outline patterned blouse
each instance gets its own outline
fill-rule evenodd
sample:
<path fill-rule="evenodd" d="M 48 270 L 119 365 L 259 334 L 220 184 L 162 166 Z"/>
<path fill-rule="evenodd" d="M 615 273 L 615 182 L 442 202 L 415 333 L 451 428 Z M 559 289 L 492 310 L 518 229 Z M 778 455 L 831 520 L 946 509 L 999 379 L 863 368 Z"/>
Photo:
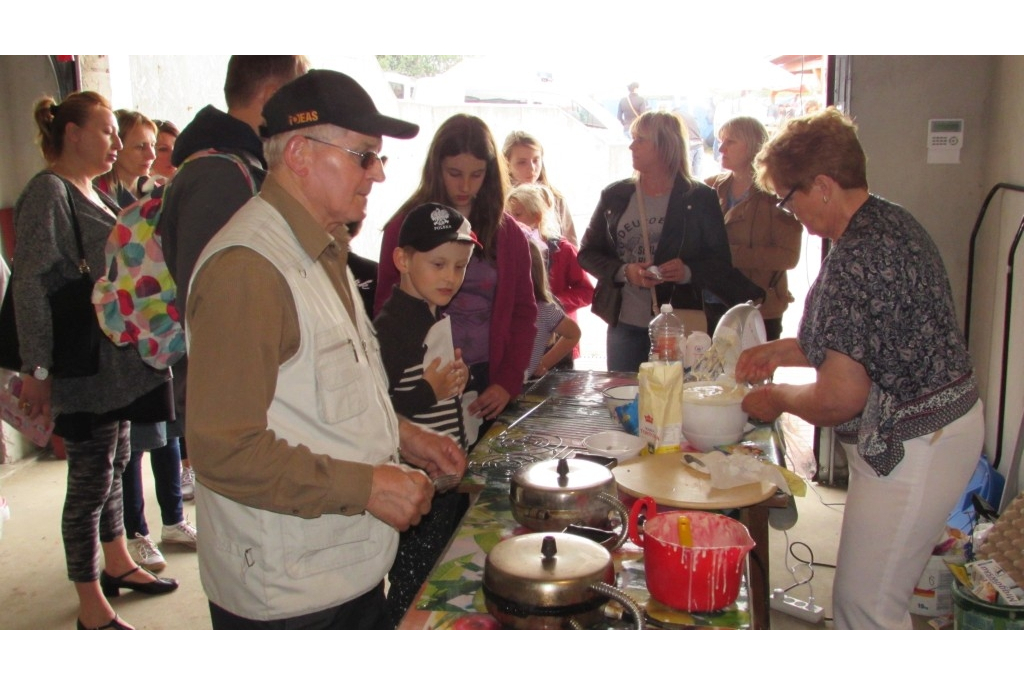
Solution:
<path fill-rule="evenodd" d="M 816 368 L 824 362 L 827 348 L 842 353 L 863 364 L 872 383 L 862 415 L 836 428 L 840 441 L 857 444 L 860 455 L 881 477 L 890 473 L 904 456 L 903 441 L 936 431 L 965 414 L 979 399 L 972 363 L 956 319 L 949 280 L 937 248 L 922 226 L 905 209 L 872 194 L 853 216 L 848 227 L 830 251 L 807 297 L 798 340 L 809 362 Z"/>

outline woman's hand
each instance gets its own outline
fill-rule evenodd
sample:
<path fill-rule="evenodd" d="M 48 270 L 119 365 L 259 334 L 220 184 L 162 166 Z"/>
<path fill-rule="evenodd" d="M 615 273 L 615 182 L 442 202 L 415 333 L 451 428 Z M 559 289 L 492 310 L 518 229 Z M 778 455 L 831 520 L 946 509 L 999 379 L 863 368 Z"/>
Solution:
<path fill-rule="evenodd" d="M 689 280 L 690 272 L 689 268 L 685 266 L 681 258 L 675 258 L 658 266 L 664 282 L 678 283 Z"/>
<path fill-rule="evenodd" d="M 48 378 L 42 382 L 30 374 L 21 373 L 22 387 L 19 399 L 19 405 L 31 420 L 41 417 L 48 420 L 52 415 L 51 410 L 51 401 L 52 379 Z"/>
<path fill-rule="evenodd" d="M 741 382 L 758 383 L 770 380 L 775 370 L 779 367 L 806 367 L 810 364 L 795 338 L 784 338 L 750 348 L 741 353 L 737 362 L 735 371 L 736 381 Z"/>
<path fill-rule="evenodd" d="M 509 393 L 501 386 L 497 384 L 492 384 L 480 394 L 478 398 L 469 406 L 469 410 L 472 415 L 480 418 L 488 420 L 497 418 L 507 405 L 511 398 Z"/>
<path fill-rule="evenodd" d="M 745 397 L 742 403 L 742 409 L 754 418 L 766 422 L 774 421 L 784 411 L 775 400 L 772 393 L 775 386 L 768 384 L 751 389 Z"/>
<path fill-rule="evenodd" d="M 735 368 L 735 376 L 738 383 L 759 383 L 770 379 L 779 364 L 771 344 L 763 344 L 744 350 L 740 355 Z"/>
<path fill-rule="evenodd" d="M 652 266 L 653 262 L 639 262 L 626 264 L 625 274 L 626 282 L 637 287 L 644 288 L 652 288 L 661 283 L 663 278 L 660 279 L 647 269 Z"/>

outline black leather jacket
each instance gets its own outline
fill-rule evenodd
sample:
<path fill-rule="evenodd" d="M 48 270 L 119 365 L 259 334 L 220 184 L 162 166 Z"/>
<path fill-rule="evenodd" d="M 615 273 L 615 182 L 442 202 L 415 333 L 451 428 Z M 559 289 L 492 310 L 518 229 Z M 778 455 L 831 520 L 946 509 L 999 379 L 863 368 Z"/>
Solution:
<path fill-rule="evenodd" d="M 669 302 L 677 309 L 702 309 L 701 289 L 707 288 L 731 305 L 763 296 L 764 292 L 733 268 L 722 214 L 716 193 L 702 182 L 689 183 L 680 175 L 672 188 L 661 235 L 653 257 L 654 264 L 661 264 L 678 257 L 691 269 L 691 282 L 686 284 L 662 284 L 655 287 L 659 304 Z M 578 259 L 581 267 L 598 279 L 591 311 L 610 324 L 616 325 L 621 305 L 621 282 L 615 282 L 615 275 L 624 264 L 618 255 L 615 233 L 619 221 L 636 189 L 635 179 L 614 182 L 604 189 L 581 242 Z"/>

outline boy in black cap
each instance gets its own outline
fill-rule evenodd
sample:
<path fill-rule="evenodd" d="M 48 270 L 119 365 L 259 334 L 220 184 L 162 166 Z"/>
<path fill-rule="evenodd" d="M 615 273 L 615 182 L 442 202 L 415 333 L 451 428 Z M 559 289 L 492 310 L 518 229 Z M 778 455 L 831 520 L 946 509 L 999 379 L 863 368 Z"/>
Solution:
<path fill-rule="evenodd" d="M 402 278 L 374 321 L 388 378 L 389 392 L 396 412 L 415 422 L 450 436 L 465 449 L 466 441 L 460 397 L 468 379 L 468 369 L 458 350 L 452 349 L 450 322 L 437 311 L 448 304 L 461 287 L 474 247 L 481 247 L 465 218 L 458 211 L 440 204 L 428 203 L 416 207 L 404 220 L 392 258 Z M 389 574 L 390 588 L 387 600 L 386 617 L 388 629 L 397 626 L 452 534 L 468 503 L 464 495 L 454 492 L 435 494 L 430 511 L 419 524 L 402 533 L 395 562 Z M 434 339 L 440 339 L 447 352 L 436 356 Z"/>

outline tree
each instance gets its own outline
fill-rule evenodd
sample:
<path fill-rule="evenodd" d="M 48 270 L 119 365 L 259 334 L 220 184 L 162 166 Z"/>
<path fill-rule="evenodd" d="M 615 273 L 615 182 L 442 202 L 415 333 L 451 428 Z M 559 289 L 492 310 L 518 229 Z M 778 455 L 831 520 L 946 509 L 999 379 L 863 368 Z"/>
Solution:
<path fill-rule="evenodd" d="M 377 61 L 384 71 L 390 71 L 414 78 L 434 76 L 443 73 L 462 60 L 464 56 L 456 55 L 376 55 Z"/>

